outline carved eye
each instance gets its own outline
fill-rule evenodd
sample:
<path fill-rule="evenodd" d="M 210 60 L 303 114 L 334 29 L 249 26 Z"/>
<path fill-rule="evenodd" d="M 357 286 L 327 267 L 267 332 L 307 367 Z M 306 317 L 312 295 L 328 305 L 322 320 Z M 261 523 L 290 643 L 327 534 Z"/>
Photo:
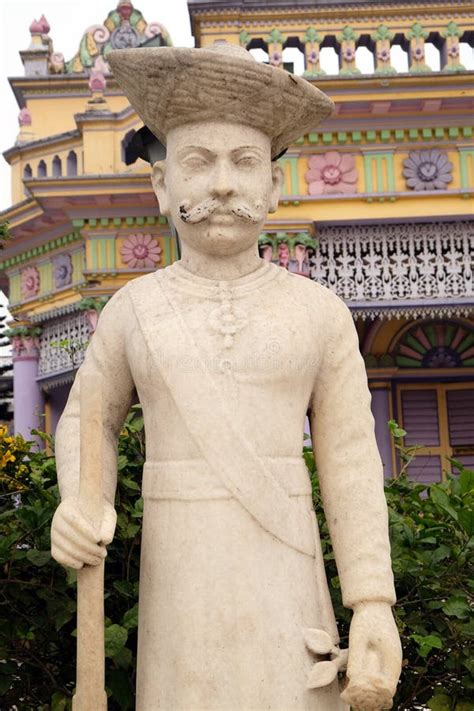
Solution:
<path fill-rule="evenodd" d="M 197 170 L 202 169 L 208 166 L 209 162 L 203 156 L 193 155 L 194 156 L 189 156 L 183 161 L 183 165 L 188 168 L 193 170 Z"/>
<path fill-rule="evenodd" d="M 236 161 L 236 164 L 241 167 L 251 167 L 255 166 L 258 162 L 257 158 L 255 156 L 251 155 L 242 155 L 244 156 L 240 156 Z"/>

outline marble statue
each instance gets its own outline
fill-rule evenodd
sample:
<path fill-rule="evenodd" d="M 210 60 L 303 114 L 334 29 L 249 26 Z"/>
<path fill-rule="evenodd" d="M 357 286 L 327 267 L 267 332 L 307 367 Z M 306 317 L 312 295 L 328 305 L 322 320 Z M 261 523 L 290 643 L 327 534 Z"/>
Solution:
<path fill-rule="evenodd" d="M 130 406 L 137 399 L 143 407 L 147 449 L 143 478 L 144 512 L 140 578 L 137 707 L 138 711 L 337 711 L 351 707 L 367 711 L 390 707 L 400 672 L 401 647 L 391 608 L 395 601 L 381 463 L 375 440 L 366 375 L 351 314 L 341 300 L 325 288 L 259 257 L 257 241 L 268 212 L 277 210 L 282 174 L 275 159 L 295 140 L 332 114 L 332 101 L 304 79 L 256 62 L 245 49 L 218 43 L 210 49 L 148 48 L 121 50 L 108 54 L 113 73 L 143 121 L 167 147 L 167 159 L 154 163 L 152 180 L 162 213 L 172 218 L 180 237 L 183 257 L 172 265 L 129 282 L 114 295 L 102 313 L 57 430 L 56 447 L 61 498 L 52 526 L 52 553 L 59 563 L 76 569 L 101 563 L 115 527 L 114 499 L 117 475 L 117 437 Z M 96 531 L 78 506 L 80 385 L 88 373 L 101 376 L 103 403 L 103 514 Z M 336 674 L 347 654 L 340 649 L 324 569 L 309 480 L 301 454 L 305 419 L 308 412 L 324 506 L 337 563 L 344 604 L 353 610 L 348 652 L 346 686 L 342 691 Z"/>

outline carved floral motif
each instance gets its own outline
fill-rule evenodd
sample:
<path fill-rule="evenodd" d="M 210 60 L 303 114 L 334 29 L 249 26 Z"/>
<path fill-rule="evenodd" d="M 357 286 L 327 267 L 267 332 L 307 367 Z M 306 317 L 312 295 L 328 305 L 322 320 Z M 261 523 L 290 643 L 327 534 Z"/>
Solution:
<path fill-rule="evenodd" d="M 53 259 L 53 269 L 55 288 L 62 288 L 72 283 L 72 272 L 73 272 L 71 256 L 68 254 L 60 254 Z"/>
<path fill-rule="evenodd" d="M 128 236 L 121 247 L 121 253 L 123 261 L 131 268 L 153 268 L 160 260 L 162 250 L 157 241 L 151 234 L 136 233 Z"/>
<path fill-rule="evenodd" d="M 157 22 L 147 23 L 139 10 L 135 8 L 130 0 L 120 0 L 116 9 L 110 12 L 103 24 L 93 25 L 87 29 L 81 40 L 78 51 L 71 60 L 66 63 L 63 70 L 67 73 L 77 73 L 88 72 L 94 68 L 105 73 L 110 71 L 107 62 L 107 55 L 113 49 L 118 49 L 138 47 L 151 38 L 155 38 L 155 46 L 171 46 L 171 40 L 165 28 Z"/>
<path fill-rule="evenodd" d="M 27 126 L 31 126 L 32 122 L 31 112 L 25 107 L 23 107 L 19 113 L 18 118 L 18 122 L 20 127 Z"/>
<path fill-rule="evenodd" d="M 32 298 L 38 293 L 40 284 L 40 276 L 37 268 L 32 266 L 27 266 L 21 272 L 21 294 L 24 299 Z"/>
<path fill-rule="evenodd" d="M 413 151 L 403 163 L 403 174 L 406 179 L 406 186 L 416 191 L 429 190 L 443 190 L 452 180 L 452 164 L 448 159 L 447 154 L 436 149 L 431 150 Z"/>
<path fill-rule="evenodd" d="M 311 156 L 308 161 L 309 169 L 305 175 L 305 178 L 308 184 L 308 194 L 313 195 L 345 193 L 348 194 L 356 192 L 357 174 L 354 156 L 333 151 L 320 155 Z"/>

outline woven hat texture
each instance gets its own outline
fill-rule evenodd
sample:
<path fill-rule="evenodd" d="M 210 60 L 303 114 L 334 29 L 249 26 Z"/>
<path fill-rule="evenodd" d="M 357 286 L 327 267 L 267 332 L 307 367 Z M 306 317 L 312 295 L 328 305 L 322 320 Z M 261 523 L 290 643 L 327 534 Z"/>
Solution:
<path fill-rule="evenodd" d="M 221 120 L 247 125 L 260 130 L 271 138 L 272 157 L 276 157 L 294 141 L 312 130 L 333 113 L 334 105 L 331 99 L 303 78 L 290 74 L 284 70 L 257 62 L 246 49 L 226 43 L 218 43 L 208 49 L 170 48 L 165 47 L 116 50 L 109 53 L 108 59 L 114 75 L 135 110 L 154 135 L 165 145 L 167 134 L 171 129 L 189 123 Z"/>

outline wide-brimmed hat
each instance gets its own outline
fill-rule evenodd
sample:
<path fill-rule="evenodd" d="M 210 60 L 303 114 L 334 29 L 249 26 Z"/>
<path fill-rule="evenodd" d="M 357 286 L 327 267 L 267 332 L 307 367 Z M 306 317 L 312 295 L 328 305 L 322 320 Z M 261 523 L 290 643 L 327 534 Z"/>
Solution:
<path fill-rule="evenodd" d="M 161 142 L 166 144 L 166 135 L 172 129 L 192 122 L 221 120 L 250 126 L 260 130 L 271 138 L 272 158 L 278 157 L 292 142 L 314 129 L 333 113 L 334 105 L 330 98 L 306 80 L 278 68 L 260 63 L 244 48 L 226 43 L 217 43 L 210 48 L 202 49 L 158 47 L 117 50 L 110 52 L 107 57 L 114 75 L 133 107 L 146 125 Z"/>

